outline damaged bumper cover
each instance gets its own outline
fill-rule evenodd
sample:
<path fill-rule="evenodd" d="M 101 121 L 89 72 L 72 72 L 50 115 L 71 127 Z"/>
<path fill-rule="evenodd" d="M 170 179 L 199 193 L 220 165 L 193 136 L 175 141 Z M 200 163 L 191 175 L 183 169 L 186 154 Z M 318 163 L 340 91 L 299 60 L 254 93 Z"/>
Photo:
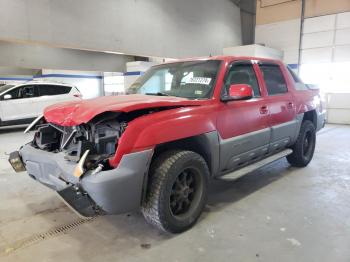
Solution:
<path fill-rule="evenodd" d="M 36 180 L 58 192 L 65 202 L 82 216 L 93 216 L 100 213 L 118 214 L 136 210 L 140 207 L 144 182 L 154 149 L 150 149 L 124 155 L 117 168 L 110 170 L 102 171 L 96 174 L 91 171 L 86 172 L 82 178 L 77 178 L 73 174 L 76 163 L 64 159 L 63 153 L 53 153 L 34 148 L 29 143 L 21 148 L 19 152 L 29 175 Z"/>

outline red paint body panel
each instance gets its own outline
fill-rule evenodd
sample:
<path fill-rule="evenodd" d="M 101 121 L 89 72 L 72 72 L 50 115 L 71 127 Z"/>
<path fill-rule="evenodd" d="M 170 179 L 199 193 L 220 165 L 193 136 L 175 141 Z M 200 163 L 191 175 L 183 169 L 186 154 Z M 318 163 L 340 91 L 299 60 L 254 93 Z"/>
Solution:
<path fill-rule="evenodd" d="M 216 130 L 216 126 L 217 104 L 209 103 L 205 106 L 181 108 L 173 109 L 139 117 L 129 123 L 128 127 L 123 134 L 118 143 L 117 151 L 114 157 L 110 161 L 111 166 L 117 166 L 123 155 L 135 151 L 141 150 L 145 148 L 154 147 L 155 145 L 201 134 Z"/>
<path fill-rule="evenodd" d="M 290 74 L 282 62 L 269 59 L 263 59 L 251 57 L 239 57 L 222 56 L 204 59 L 223 60 L 218 76 L 212 98 L 204 100 L 190 100 L 183 98 L 158 96 L 136 95 L 102 97 L 78 102 L 72 102 L 57 104 L 46 108 L 44 114 L 46 121 L 65 126 L 73 126 L 88 122 L 96 116 L 104 112 L 129 112 L 140 109 L 166 107 L 178 107 L 145 115 L 131 121 L 119 140 L 116 153 L 110 160 L 110 164 L 116 167 L 124 154 L 148 148 L 152 148 L 159 144 L 205 133 L 216 130 L 222 139 L 230 138 L 269 127 L 278 124 L 292 120 L 296 115 L 316 108 L 319 104 L 318 92 L 312 90 L 302 91 L 296 91 Z M 226 72 L 230 64 L 238 60 L 254 60 L 253 65 L 261 93 L 261 97 L 247 100 L 224 102 L 220 101 L 220 94 Z M 286 79 L 289 92 L 282 95 L 268 96 L 262 74 L 259 68 L 258 61 L 270 61 L 279 64 Z M 192 61 L 195 59 L 189 59 L 184 61 Z"/>
<path fill-rule="evenodd" d="M 264 98 L 254 98 L 254 99 L 238 101 L 232 101 L 225 103 L 221 103 L 218 109 L 218 115 L 217 130 L 220 134 L 221 138 L 226 139 L 252 132 L 263 129 L 268 127 L 268 114 L 261 114 L 259 109 L 265 104 Z"/>

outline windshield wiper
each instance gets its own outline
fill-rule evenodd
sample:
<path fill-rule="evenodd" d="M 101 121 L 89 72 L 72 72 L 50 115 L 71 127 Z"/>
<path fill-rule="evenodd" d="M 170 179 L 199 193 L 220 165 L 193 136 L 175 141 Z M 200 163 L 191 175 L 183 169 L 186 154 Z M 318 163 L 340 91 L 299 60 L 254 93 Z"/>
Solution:
<path fill-rule="evenodd" d="M 162 92 L 158 92 L 154 93 L 146 93 L 146 95 L 150 95 L 163 96 L 171 96 L 169 94 Z"/>

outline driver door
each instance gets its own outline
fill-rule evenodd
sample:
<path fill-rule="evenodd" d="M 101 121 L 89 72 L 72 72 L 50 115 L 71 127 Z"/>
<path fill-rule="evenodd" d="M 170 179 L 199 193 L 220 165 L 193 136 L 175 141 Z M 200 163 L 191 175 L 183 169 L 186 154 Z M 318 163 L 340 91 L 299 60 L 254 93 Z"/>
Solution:
<path fill-rule="evenodd" d="M 251 61 L 239 61 L 231 64 L 225 77 L 223 85 L 222 93 L 226 95 L 231 84 L 247 84 L 251 86 L 254 94 L 253 98 L 246 100 L 222 102 L 217 125 L 220 136 L 220 168 L 222 172 L 234 170 L 260 158 L 264 155 L 268 153 L 269 141 L 270 139 L 269 114 L 264 96 L 256 75 L 257 70 L 256 65 L 253 65 Z"/>

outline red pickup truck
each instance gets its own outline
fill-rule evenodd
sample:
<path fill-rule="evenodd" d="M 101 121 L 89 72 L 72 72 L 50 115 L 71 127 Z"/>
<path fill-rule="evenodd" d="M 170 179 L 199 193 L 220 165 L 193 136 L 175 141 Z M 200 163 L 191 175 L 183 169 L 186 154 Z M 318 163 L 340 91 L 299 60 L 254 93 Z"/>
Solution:
<path fill-rule="evenodd" d="M 153 66 L 128 89 L 129 95 L 101 97 L 95 99 L 61 103 L 46 108 L 43 115 L 35 120 L 26 130 L 35 129 L 34 139 L 10 155 L 9 161 L 16 171 L 26 170 L 31 177 L 58 192 L 67 204 L 83 216 L 94 216 L 98 214 L 117 214 L 141 209 L 147 221 L 162 230 L 175 233 L 184 231 L 192 226 L 200 215 L 206 202 L 208 182 L 210 178 L 222 178 L 233 179 L 285 156 L 292 166 L 305 167 L 311 160 L 315 150 L 316 134 L 325 124 L 325 113 L 317 90 L 311 90 L 287 67 L 279 61 L 248 57 L 219 56 L 205 59 L 191 59 Z"/>

